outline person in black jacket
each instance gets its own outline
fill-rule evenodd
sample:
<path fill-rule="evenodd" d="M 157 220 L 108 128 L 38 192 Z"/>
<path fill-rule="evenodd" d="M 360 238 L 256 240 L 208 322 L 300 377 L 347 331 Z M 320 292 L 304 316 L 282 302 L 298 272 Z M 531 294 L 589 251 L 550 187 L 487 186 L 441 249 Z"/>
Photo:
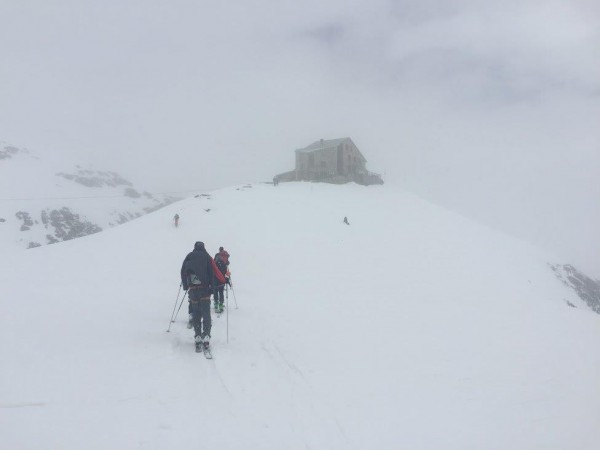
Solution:
<path fill-rule="evenodd" d="M 212 259 L 206 250 L 203 242 L 196 242 L 194 246 L 194 250 L 187 255 L 183 262 L 181 270 L 181 279 L 184 290 L 188 291 L 190 306 L 191 320 L 195 333 L 196 348 L 199 349 L 202 345 L 205 349 L 209 347 L 211 327 L 210 299 L 215 283 L 215 277 Z"/>

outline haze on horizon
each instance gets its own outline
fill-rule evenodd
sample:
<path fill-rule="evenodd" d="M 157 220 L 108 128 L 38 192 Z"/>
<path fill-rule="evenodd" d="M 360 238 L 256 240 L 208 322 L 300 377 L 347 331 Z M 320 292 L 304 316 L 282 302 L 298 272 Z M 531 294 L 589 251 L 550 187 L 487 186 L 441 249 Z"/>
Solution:
<path fill-rule="evenodd" d="M 181 0 L 80 1 L 4 0 L 0 5 L 0 140 L 41 152 L 62 154 L 118 172 L 155 191 L 204 190 L 253 181 L 270 180 L 274 174 L 294 168 L 294 150 L 321 138 L 351 137 L 368 160 L 367 168 L 383 174 L 387 183 L 399 185 L 441 205 L 549 249 L 600 279 L 600 126 L 600 4 L 591 0 L 560 1 L 384 0 L 277 1 L 259 0 L 220 2 Z"/>

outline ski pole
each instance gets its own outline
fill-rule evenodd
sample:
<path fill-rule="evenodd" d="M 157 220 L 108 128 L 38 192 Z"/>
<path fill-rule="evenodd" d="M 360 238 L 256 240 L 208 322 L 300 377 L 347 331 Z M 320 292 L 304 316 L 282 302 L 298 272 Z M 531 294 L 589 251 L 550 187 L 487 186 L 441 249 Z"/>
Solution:
<path fill-rule="evenodd" d="M 177 305 L 178 300 L 180 293 L 182 285 L 182 283 L 181 282 L 179 288 L 178 292 L 174 306 L 171 317 L 168 330 L 165 331 L 169 332 L 171 323 L 174 321 L 173 316 L 175 313 L 175 309 Z"/>
<path fill-rule="evenodd" d="M 226 294 L 226 327 L 227 345 L 229 342 L 229 334 L 228 315 L 229 308 L 228 299 L 228 287 L 227 284 L 225 288 Z"/>
<path fill-rule="evenodd" d="M 234 300 L 236 308 L 237 310 L 238 308 L 238 306 L 235 294 L 235 292 L 232 286 L 231 287 L 231 288 L 233 295 Z"/>
<path fill-rule="evenodd" d="M 181 302 L 173 320 L 174 323 L 175 321 L 177 316 L 180 310 L 184 300 L 187 295 L 187 290 L 182 298 Z"/>

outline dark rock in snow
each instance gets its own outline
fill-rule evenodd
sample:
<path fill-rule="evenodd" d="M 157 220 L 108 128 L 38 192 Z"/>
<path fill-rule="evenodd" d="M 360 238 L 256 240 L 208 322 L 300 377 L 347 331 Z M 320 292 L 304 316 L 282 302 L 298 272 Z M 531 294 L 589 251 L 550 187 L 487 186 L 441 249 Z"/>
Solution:
<path fill-rule="evenodd" d="M 117 222 L 118 224 L 122 224 L 141 216 L 141 213 L 136 213 L 126 212 L 124 213 L 120 213 L 118 217 Z"/>
<path fill-rule="evenodd" d="M 5 146 L 3 150 L 0 150 L 0 160 L 5 159 L 11 158 L 12 156 L 13 155 L 19 152 L 19 149 L 15 147 L 11 146 Z"/>
<path fill-rule="evenodd" d="M 141 194 L 134 189 L 130 187 L 124 190 L 124 195 L 131 198 L 140 198 L 141 196 Z"/>
<path fill-rule="evenodd" d="M 20 228 L 20 231 L 26 231 L 30 229 L 34 224 L 33 220 L 31 218 L 30 214 L 24 211 L 19 211 L 15 214 L 17 218 L 18 219 L 23 221 L 23 223 Z"/>
<path fill-rule="evenodd" d="M 102 228 L 91 222 L 82 219 L 79 215 L 74 213 L 68 207 L 64 207 L 59 210 L 51 210 L 47 215 L 47 220 L 50 226 L 54 228 L 54 235 L 52 239 L 48 238 L 50 235 L 47 236 L 49 243 L 68 240 L 102 231 Z"/>
<path fill-rule="evenodd" d="M 595 312 L 600 314 L 600 281 L 592 279 L 577 270 L 576 268 L 569 264 L 565 265 L 551 265 L 552 270 L 553 270 L 558 278 L 566 285 L 572 288 L 583 301 Z"/>

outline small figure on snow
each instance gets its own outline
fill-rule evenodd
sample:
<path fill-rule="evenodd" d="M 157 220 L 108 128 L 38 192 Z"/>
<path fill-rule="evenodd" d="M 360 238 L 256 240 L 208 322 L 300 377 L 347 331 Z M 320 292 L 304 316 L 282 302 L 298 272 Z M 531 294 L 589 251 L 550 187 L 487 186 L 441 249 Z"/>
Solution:
<path fill-rule="evenodd" d="M 217 282 L 224 283 L 224 278 L 216 267 L 214 262 L 206 250 L 204 243 L 199 241 L 195 243 L 194 250 L 187 255 L 183 262 L 181 270 L 181 277 L 183 289 L 188 291 L 189 299 L 189 309 L 191 321 L 195 334 L 196 350 L 209 349 L 210 335 L 212 325 L 211 321 L 210 306 L 210 297 Z"/>
<path fill-rule="evenodd" d="M 350 225 L 350 224 L 346 216 L 345 216 L 343 220 L 344 223 L 348 225 Z"/>
<path fill-rule="evenodd" d="M 179 215 L 176 213 L 173 219 L 175 227 L 178 227 L 179 219 Z"/>

